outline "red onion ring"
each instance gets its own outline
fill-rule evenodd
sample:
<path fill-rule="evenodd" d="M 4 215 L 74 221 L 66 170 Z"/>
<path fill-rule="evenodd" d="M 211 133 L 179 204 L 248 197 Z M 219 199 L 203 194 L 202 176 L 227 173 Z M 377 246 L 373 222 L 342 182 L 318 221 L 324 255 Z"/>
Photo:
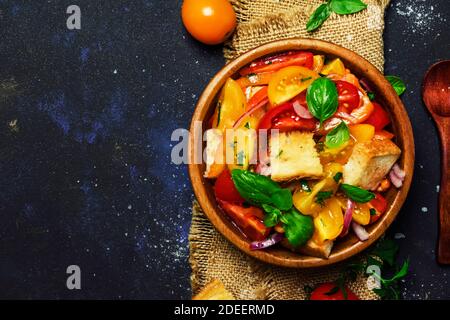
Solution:
<path fill-rule="evenodd" d="M 251 242 L 250 247 L 251 250 L 258 250 L 267 248 L 281 241 L 284 237 L 284 235 L 280 233 L 274 233 L 266 239 L 262 241 L 255 241 Z"/>
<path fill-rule="evenodd" d="M 252 113 L 266 105 L 268 102 L 268 98 L 266 98 L 246 112 L 240 116 L 234 124 L 233 127 L 233 129 L 235 129 L 240 126 L 240 125 L 246 117 L 252 114 Z"/>
<path fill-rule="evenodd" d="M 393 166 L 393 168 L 392 169 L 397 177 L 403 181 L 406 176 L 406 175 L 405 171 L 401 169 L 397 163 Z"/>
<path fill-rule="evenodd" d="M 403 183 L 401 179 L 395 174 L 394 170 L 391 170 L 389 174 L 389 178 L 392 183 L 396 188 L 400 188 L 401 187 Z"/>
<path fill-rule="evenodd" d="M 297 101 L 297 100 L 293 102 L 293 106 L 294 110 L 298 116 L 304 119 L 312 119 L 313 117 L 313 116 L 309 111 L 307 108 L 302 105 Z"/>
<path fill-rule="evenodd" d="M 348 199 L 347 200 L 347 205 L 346 210 L 344 215 L 344 219 L 343 228 L 341 232 L 340 237 L 347 235 L 350 225 L 352 221 L 353 209 L 354 211 L 355 204 L 352 200 Z"/>
<path fill-rule="evenodd" d="M 365 228 L 357 223 L 353 221 L 352 224 L 352 228 L 355 234 L 358 238 L 361 241 L 365 241 L 369 239 L 369 235 Z"/>

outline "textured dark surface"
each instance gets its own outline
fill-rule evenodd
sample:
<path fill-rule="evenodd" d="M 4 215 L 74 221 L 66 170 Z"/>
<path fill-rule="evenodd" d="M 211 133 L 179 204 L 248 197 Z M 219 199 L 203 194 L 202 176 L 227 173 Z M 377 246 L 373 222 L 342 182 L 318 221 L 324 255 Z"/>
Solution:
<path fill-rule="evenodd" d="M 187 233 L 189 228 L 192 196 L 186 168 L 170 164 L 171 134 L 175 128 L 187 128 L 196 100 L 209 79 L 224 64 L 220 47 L 206 47 L 192 40 L 183 30 L 179 16 L 181 1 L 75 1 L 82 9 L 82 30 L 67 31 L 65 10 L 73 1 L 0 1 L 0 80 L 7 83 L 12 79 L 17 85 L 14 93 L 0 102 L 0 298 L 190 298 Z M 447 269 L 435 263 L 435 247 L 437 232 L 436 187 L 439 183 L 439 146 L 435 128 L 421 104 L 420 83 L 427 66 L 439 59 L 449 58 L 450 36 L 447 32 L 450 7 L 447 0 L 421 1 L 394 1 L 386 16 L 386 73 L 400 75 L 409 87 L 403 97 L 412 121 L 416 142 L 416 172 L 409 198 L 389 233 L 399 239 L 402 256 L 411 258 L 411 275 L 406 279 L 404 297 L 409 298 L 450 298 Z M 68 291 L 65 286 L 67 265 L 78 264 L 82 271 L 82 290 Z"/>

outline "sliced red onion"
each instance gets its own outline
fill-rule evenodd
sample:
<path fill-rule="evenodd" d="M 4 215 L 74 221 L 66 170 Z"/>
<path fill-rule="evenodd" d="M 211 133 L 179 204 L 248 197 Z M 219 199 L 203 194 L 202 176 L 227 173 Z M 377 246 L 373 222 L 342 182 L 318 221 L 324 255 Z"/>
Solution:
<path fill-rule="evenodd" d="M 353 209 L 354 211 L 355 204 L 352 200 L 348 199 L 347 198 L 347 203 L 346 210 L 344 216 L 344 220 L 343 227 L 342 231 L 340 235 L 342 237 L 346 235 L 347 235 L 350 225 L 352 221 Z"/>
<path fill-rule="evenodd" d="M 312 119 L 313 117 L 313 116 L 306 107 L 302 105 L 296 100 L 293 104 L 293 107 L 298 116 L 305 119 Z"/>
<path fill-rule="evenodd" d="M 369 235 L 365 228 L 359 224 L 353 221 L 352 224 L 352 228 L 355 234 L 358 238 L 361 241 L 365 241 L 369 239 Z"/>
<path fill-rule="evenodd" d="M 396 188 L 400 188 L 401 187 L 403 183 L 401 178 L 400 178 L 395 174 L 394 170 L 391 170 L 389 174 L 389 178 L 392 183 Z"/>
<path fill-rule="evenodd" d="M 397 177 L 401 179 L 403 181 L 406 175 L 405 171 L 401 169 L 397 163 L 393 166 L 393 168 L 392 169 Z"/>
<path fill-rule="evenodd" d="M 260 103 L 253 107 L 249 110 L 240 116 L 236 122 L 234 123 L 233 128 L 234 129 L 240 126 L 240 125 L 246 117 L 251 115 L 252 113 L 266 105 L 268 102 L 268 98 L 265 99 L 260 102 Z"/>
<path fill-rule="evenodd" d="M 367 91 L 370 92 L 372 92 L 372 90 L 370 86 L 365 78 L 361 78 L 359 82 L 360 82 L 361 86 Z"/>
<path fill-rule="evenodd" d="M 270 176 L 271 174 L 271 165 L 270 167 L 269 163 L 259 163 L 256 167 L 256 173 L 261 174 L 259 175 Z"/>
<path fill-rule="evenodd" d="M 251 242 L 250 247 L 251 250 L 258 250 L 267 248 L 281 241 L 284 237 L 284 235 L 280 233 L 274 233 L 266 239 L 262 241 L 255 241 Z"/>

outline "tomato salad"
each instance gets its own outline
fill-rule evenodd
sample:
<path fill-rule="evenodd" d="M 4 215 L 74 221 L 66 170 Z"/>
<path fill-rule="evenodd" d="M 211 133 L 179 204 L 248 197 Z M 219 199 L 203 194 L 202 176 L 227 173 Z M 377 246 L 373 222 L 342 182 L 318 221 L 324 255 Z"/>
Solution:
<path fill-rule="evenodd" d="M 361 241 L 367 240 L 369 235 L 365 227 L 375 222 L 386 212 L 388 205 L 384 195 L 391 186 L 401 187 L 405 174 L 396 163 L 402 152 L 393 141 L 395 136 L 389 129 L 391 120 L 384 106 L 375 100 L 364 80 L 357 78 L 339 58 L 327 60 L 325 56 L 302 51 L 290 51 L 256 60 L 240 70 L 236 77 L 227 79 L 219 96 L 216 109 L 209 122 L 206 151 L 207 165 L 204 176 L 213 180 L 215 196 L 219 205 L 224 212 L 251 242 L 250 247 L 254 250 L 263 249 L 279 243 L 289 249 L 309 255 L 327 258 L 335 241 L 353 231 Z M 230 142 L 224 139 L 230 131 L 242 130 L 257 133 L 245 136 L 243 143 Z M 233 153 L 232 161 L 222 161 L 228 147 Z M 268 132 L 268 140 L 265 145 L 260 141 L 259 132 Z M 262 148 L 268 152 L 263 157 L 257 152 Z"/>

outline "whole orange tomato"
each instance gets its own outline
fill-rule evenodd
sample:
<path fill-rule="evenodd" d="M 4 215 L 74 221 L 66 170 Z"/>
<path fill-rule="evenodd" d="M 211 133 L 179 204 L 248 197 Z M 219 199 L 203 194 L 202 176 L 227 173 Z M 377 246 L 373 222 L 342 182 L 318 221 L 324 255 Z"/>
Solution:
<path fill-rule="evenodd" d="M 182 20 L 185 27 L 192 36 L 198 40 L 206 44 L 213 45 L 221 43 L 227 39 L 232 33 L 236 26 L 236 16 L 232 6 L 228 0 L 184 0 L 182 7 Z"/>

